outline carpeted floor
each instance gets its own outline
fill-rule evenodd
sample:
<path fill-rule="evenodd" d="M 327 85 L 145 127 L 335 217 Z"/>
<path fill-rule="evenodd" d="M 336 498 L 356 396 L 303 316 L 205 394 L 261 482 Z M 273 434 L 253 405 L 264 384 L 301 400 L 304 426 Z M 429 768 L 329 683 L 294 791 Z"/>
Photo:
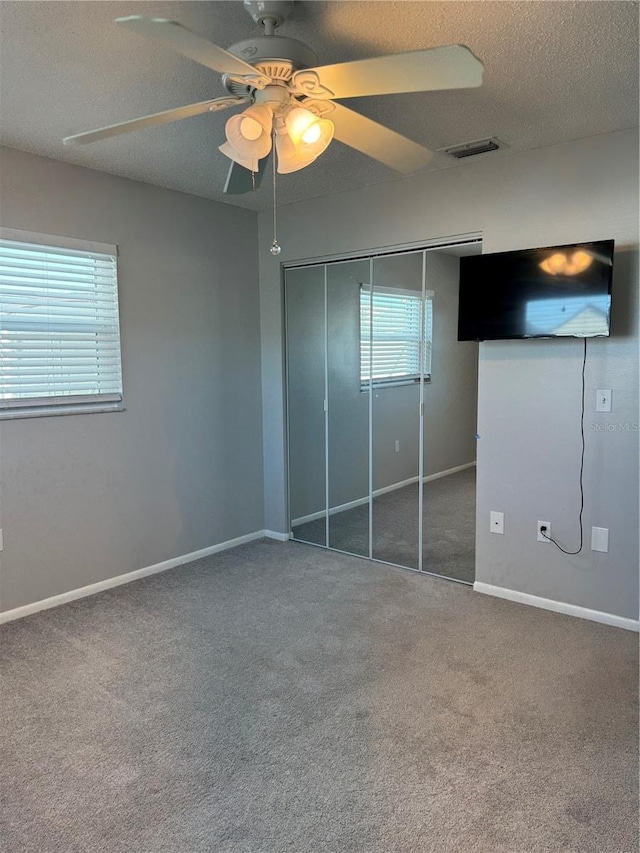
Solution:
<path fill-rule="evenodd" d="M 0 849 L 5 853 L 495 853 L 637 853 L 637 636 L 628 632 L 483 596 L 466 587 L 304 545 L 261 541 L 0 627 L 0 803 Z"/>
<path fill-rule="evenodd" d="M 423 484 L 424 493 L 423 506 L 423 570 L 469 583 L 475 580 L 475 468 L 471 468 Z M 418 569 L 418 485 L 414 484 L 376 497 L 373 501 L 373 558 L 379 560 Z M 369 555 L 369 508 L 367 504 L 329 516 L 329 544 L 331 548 L 364 556 Z M 325 519 L 321 518 L 295 527 L 293 531 L 296 539 L 317 544 L 325 544 Z"/>

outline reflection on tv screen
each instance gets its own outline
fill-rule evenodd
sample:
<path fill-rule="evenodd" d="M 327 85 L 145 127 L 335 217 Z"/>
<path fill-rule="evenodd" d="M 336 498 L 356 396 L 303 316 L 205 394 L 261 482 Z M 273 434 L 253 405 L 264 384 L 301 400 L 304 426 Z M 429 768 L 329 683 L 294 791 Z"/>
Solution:
<path fill-rule="evenodd" d="M 609 327 L 608 318 L 609 296 L 593 296 L 591 297 L 576 297 L 545 299 L 530 301 L 526 304 L 525 325 L 526 329 L 525 334 L 535 336 L 551 334 L 555 336 L 592 336 L 607 335 Z"/>
<path fill-rule="evenodd" d="M 609 332 L 614 240 L 603 240 L 594 242 L 464 257 L 460 260 L 460 275 L 458 329 L 458 340 L 494 340 L 539 337 L 584 337 L 607 336 Z"/>

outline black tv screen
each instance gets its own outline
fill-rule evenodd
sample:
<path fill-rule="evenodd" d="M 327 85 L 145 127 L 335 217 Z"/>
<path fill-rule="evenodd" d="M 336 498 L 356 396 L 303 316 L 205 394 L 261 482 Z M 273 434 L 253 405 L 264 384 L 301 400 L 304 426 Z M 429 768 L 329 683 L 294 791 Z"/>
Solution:
<path fill-rule="evenodd" d="M 466 257 L 460 258 L 460 277 L 458 335 L 459 341 L 563 337 L 592 337 L 609 335 L 614 240 L 592 242 Z"/>

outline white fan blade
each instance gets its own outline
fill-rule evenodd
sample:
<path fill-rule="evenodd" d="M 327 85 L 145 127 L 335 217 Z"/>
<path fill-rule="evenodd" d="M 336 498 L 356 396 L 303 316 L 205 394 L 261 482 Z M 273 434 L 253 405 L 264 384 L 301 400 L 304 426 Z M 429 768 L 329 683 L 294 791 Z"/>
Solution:
<path fill-rule="evenodd" d="M 466 47 L 459 44 L 391 55 L 298 71 L 291 77 L 295 91 L 316 98 L 341 98 L 477 87 L 482 84 L 483 63 Z"/>
<path fill-rule="evenodd" d="M 115 23 L 143 36 L 153 38 L 180 54 L 220 73 L 251 77 L 263 82 L 264 77 L 250 65 L 219 46 L 191 32 L 176 22 L 166 19 L 137 16 L 115 18 Z"/>
<path fill-rule="evenodd" d="M 94 142 L 114 136 L 194 116 L 208 112 L 212 112 L 238 105 L 248 103 L 246 99 L 238 97 L 229 96 L 177 108 L 158 113 L 91 131 L 74 135 L 64 138 L 63 144 L 84 144 Z"/>
<path fill-rule="evenodd" d="M 224 194 L 243 194 L 254 190 L 259 187 L 267 165 L 268 160 L 268 156 L 259 161 L 258 167 L 258 171 L 254 173 L 235 162 L 231 163 L 224 189 Z"/>
<path fill-rule="evenodd" d="M 334 138 L 401 173 L 408 174 L 426 165 L 433 155 L 432 151 L 386 127 L 379 124 L 354 111 L 334 102 L 326 101 L 313 101 L 308 99 L 303 101 L 304 107 L 334 123 Z"/>

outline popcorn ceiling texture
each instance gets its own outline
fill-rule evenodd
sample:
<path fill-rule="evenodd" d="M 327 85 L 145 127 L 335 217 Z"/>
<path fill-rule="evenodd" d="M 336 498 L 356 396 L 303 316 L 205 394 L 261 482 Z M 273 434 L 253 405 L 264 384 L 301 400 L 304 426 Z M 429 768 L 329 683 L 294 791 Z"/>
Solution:
<path fill-rule="evenodd" d="M 638 5 L 626 2 L 350 2 L 335 2 L 296 2 L 292 16 L 278 32 L 308 43 L 317 54 L 321 65 L 452 43 L 466 44 L 485 63 L 485 84 L 481 89 L 352 99 L 347 105 L 434 150 L 494 134 L 509 144 L 510 150 L 479 156 L 508 157 L 511 151 L 533 149 L 638 125 Z M 222 195 L 229 162 L 216 148 L 224 139 L 225 113 L 206 115 L 77 148 L 63 148 L 64 136 L 225 94 L 219 75 L 112 24 L 115 16 L 140 13 L 173 19 L 225 47 L 260 32 L 239 2 L 146 3 L 140 8 L 105 2 L 2 2 L 0 56 L 0 144 L 157 185 L 257 210 L 267 209 L 272 201 L 269 180 L 257 192 L 241 196 Z M 405 178 L 336 141 L 317 162 L 303 171 L 278 178 L 278 203 L 283 204 Z M 437 154 L 424 171 L 458 167 L 443 154 Z"/>

